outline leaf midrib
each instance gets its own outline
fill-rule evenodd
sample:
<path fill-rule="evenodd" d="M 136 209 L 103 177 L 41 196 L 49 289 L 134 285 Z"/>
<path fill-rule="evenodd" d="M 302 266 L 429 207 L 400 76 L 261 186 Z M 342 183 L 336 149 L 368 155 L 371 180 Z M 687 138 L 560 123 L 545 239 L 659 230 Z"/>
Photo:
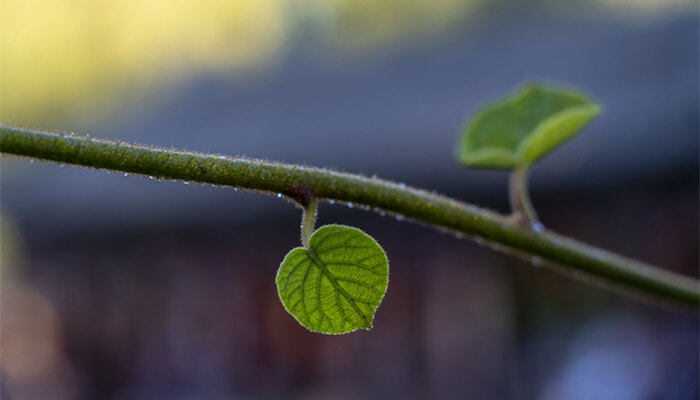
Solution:
<path fill-rule="evenodd" d="M 348 301 L 355 310 L 360 317 L 365 323 L 367 327 L 371 327 L 371 322 L 364 316 L 362 312 L 356 304 L 354 300 L 339 284 L 336 280 L 335 276 L 327 269 L 325 265 L 316 255 L 310 248 L 306 249 L 306 250 L 310 257 L 313 262 L 319 267 L 321 271 L 327 278 L 337 291 L 343 295 Z M 342 312 L 342 304 L 339 303 L 339 306 Z"/>

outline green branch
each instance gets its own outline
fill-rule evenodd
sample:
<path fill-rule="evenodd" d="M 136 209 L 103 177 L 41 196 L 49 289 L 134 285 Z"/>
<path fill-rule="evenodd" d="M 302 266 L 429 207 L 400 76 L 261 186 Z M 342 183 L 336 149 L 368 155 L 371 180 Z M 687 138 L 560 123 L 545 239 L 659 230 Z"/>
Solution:
<path fill-rule="evenodd" d="M 300 193 L 311 193 L 314 197 L 368 206 L 374 210 L 386 212 L 455 233 L 467 235 L 479 241 L 485 240 L 493 246 L 515 255 L 524 257 L 534 263 L 552 266 L 558 270 L 637 293 L 696 306 L 700 305 L 700 294 L 698 281 L 608 252 L 547 231 L 539 232 L 518 226 L 503 216 L 457 200 L 398 183 L 328 170 L 242 158 L 186 152 L 0 125 L 0 152 L 69 164 L 145 175 L 160 178 L 212 184 L 285 195 L 300 203 Z"/>

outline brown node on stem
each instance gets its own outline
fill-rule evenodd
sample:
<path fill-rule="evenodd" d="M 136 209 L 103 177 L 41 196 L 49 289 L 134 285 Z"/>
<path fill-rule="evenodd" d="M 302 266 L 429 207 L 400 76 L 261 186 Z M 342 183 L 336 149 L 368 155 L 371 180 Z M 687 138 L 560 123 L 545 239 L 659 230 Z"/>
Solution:
<path fill-rule="evenodd" d="M 309 187 L 305 185 L 295 185 L 281 193 L 298 204 L 303 208 L 306 209 L 309 205 L 314 196 L 313 190 Z"/>

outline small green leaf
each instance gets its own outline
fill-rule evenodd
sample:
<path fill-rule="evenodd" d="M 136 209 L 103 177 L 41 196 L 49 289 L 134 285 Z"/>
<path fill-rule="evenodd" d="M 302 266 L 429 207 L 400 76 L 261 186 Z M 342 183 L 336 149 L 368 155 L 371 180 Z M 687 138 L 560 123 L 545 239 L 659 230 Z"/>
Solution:
<path fill-rule="evenodd" d="M 590 122 L 600 112 L 600 107 L 582 94 L 566 89 L 536 84 L 529 84 L 502 100 L 484 108 L 469 122 L 461 137 L 457 154 L 459 162 L 468 167 L 510 169 L 519 166 L 529 164 L 544 156 L 573 136 Z"/>
<path fill-rule="evenodd" d="M 309 248 L 296 247 L 286 255 L 279 268 L 276 280 L 279 296 L 286 310 L 297 319 L 300 324 L 312 331 L 328 334 L 342 334 L 361 329 L 371 329 L 375 312 L 387 290 L 389 267 L 385 252 L 373 238 L 356 228 L 340 225 L 325 225 L 315 231 L 309 241 Z"/>

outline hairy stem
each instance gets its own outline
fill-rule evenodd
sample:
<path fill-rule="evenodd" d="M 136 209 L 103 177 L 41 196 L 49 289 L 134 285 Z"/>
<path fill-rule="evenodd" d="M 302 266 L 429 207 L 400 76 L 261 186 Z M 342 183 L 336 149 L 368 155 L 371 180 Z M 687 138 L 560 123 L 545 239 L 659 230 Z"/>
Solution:
<path fill-rule="evenodd" d="M 309 240 L 311 236 L 314 231 L 317 214 L 317 201 L 315 197 L 311 197 L 308 201 L 303 210 L 302 216 L 301 229 L 301 241 L 304 248 L 309 249 Z"/>
<path fill-rule="evenodd" d="M 527 258 L 536 264 L 543 264 L 578 277 L 588 277 L 598 282 L 630 291 L 697 307 L 700 303 L 699 284 L 697 280 L 626 258 L 547 231 L 537 232 L 510 222 L 506 217 L 448 197 L 389 181 L 321 169 L 249 159 L 171 150 L 0 125 L 0 152 L 64 163 L 145 175 L 159 178 L 199 182 L 273 193 L 292 193 L 299 188 L 309 188 L 318 199 L 330 199 L 364 205 L 379 211 L 385 211 L 450 232 L 465 234 L 480 241 L 484 240 L 496 247 Z"/>
<path fill-rule="evenodd" d="M 509 183 L 509 196 L 514 222 L 524 226 L 532 226 L 532 224 L 537 222 L 538 218 L 530 199 L 528 189 L 528 178 L 529 166 L 525 165 L 516 167 L 511 173 Z"/>

